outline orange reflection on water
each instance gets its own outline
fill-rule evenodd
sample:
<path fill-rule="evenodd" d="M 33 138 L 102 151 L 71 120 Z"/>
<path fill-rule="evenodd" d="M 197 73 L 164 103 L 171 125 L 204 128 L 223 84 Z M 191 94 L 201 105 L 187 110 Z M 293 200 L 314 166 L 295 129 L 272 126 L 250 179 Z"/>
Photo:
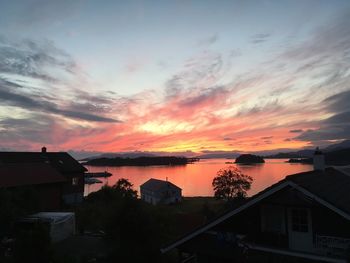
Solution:
<path fill-rule="evenodd" d="M 247 193 L 251 196 L 282 179 L 287 175 L 311 170 L 313 165 L 299 164 L 292 164 L 286 163 L 286 159 L 268 159 L 265 164 L 251 165 L 244 165 L 228 164 L 224 162 L 233 160 L 221 159 L 211 159 L 207 160 L 202 160 L 193 164 L 181 166 L 154 166 L 138 167 L 134 166 L 114 167 L 98 167 L 86 166 L 90 172 L 107 171 L 114 174 L 107 179 L 101 179 L 104 184 L 113 185 L 119 178 L 127 178 L 133 184 L 136 190 L 140 191 L 139 186 L 151 178 L 165 180 L 167 179 L 181 188 L 184 196 L 213 196 L 213 192 L 211 183 L 216 174 L 220 169 L 229 167 L 230 165 L 236 166 L 244 173 L 253 177 L 254 179 L 251 190 Z M 85 187 L 85 195 L 101 188 L 103 184 L 96 184 Z"/>

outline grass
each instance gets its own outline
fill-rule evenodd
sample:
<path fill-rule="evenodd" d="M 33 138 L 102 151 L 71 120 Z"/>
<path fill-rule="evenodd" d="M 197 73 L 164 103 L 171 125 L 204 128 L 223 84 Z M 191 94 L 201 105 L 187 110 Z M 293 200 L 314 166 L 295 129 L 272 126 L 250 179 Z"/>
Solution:
<path fill-rule="evenodd" d="M 184 197 L 182 201 L 180 203 L 173 205 L 167 207 L 175 212 L 180 213 L 186 213 L 184 214 L 190 213 L 199 214 L 203 212 L 203 207 L 207 206 L 210 210 L 216 214 L 216 213 L 220 213 L 224 209 L 225 205 L 225 201 L 221 200 L 218 200 L 213 197 Z"/>

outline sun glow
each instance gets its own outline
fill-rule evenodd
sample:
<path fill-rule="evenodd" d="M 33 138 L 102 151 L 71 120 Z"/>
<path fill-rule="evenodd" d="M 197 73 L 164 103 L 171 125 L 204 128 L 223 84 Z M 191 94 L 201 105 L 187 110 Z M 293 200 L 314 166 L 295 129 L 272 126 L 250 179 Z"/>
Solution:
<path fill-rule="evenodd" d="M 152 121 L 146 122 L 146 123 L 139 126 L 139 130 L 142 131 L 148 132 L 153 134 L 160 135 L 172 134 L 180 132 L 190 132 L 194 127 L 195 126 L 187 122 L 179 122 L 167 120 L 164 121 Z"/>

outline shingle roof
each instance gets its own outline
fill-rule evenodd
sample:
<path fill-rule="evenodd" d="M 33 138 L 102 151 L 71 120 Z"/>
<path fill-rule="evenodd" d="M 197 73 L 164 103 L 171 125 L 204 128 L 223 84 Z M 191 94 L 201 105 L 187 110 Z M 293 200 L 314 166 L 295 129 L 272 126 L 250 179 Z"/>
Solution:
<path fill-rule="evenodd" d="M 26 164 L 17 165 L 15 164 L 4 164 L 0 165 L 0 187 L 12 187 L 29 185 L 33 185 L 64 182 L 68 179 L 63 176 L 55 169 L 48 164 L 42 163 L 28 163 Z"/>
<path fill-rule="evenodd" d="M 51 165 L 59 171 L 65 173 L 83 172 L 87 170 L 87 169 L 66 152 L 44 152 L 46 153 L 40 152 L 0 152 L 0 164 L 31 163 L 45 163 Z"/>
<path fill-rule="evenodd" d="M 161 190 L 170 188 L 182 190 L 179 187 L 168 181 L 159 180 L 157 179 L 152 178 L 150 179 L 140 186 L 141 189 L 145 189 L 157 192 L 157 191 L 161 191 Z"/>

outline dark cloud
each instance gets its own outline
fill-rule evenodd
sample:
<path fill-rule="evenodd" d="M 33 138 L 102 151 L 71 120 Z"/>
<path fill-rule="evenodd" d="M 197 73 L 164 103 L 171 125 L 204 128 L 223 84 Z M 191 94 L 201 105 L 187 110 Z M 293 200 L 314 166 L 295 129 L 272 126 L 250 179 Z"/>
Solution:
<path fill-rule="evenodd" d="M 0 40 L 0 101 L 4 104 L 18 107 L 29 110 L 55 114 L 70 118 L 96 122 L 119 122 L 118 120 L 100 115 L 95 113 L 108 113 L 112 111 L 111 108 L 113 101 L 102 95 L 98 96 L 89 94 L 88 92 L 77 89 L 69 89 L 73 94 L 71 102 L 66 99 L 60 99 L 58 94 L 53 95 L 49 88 L 40 88 L 31 86 L 30 82 L 20 81 L 14 80 L 14 76 L 28 77 L 32 79 L 38 79 L 43 81 L 49 87 L 54 88 L 58 84 L 64 84 L 64 78 L 62 74 L 66 74 L 67 77 L 74 77 L 79 74 L 76 67 L 74 60 L 65 52 L 56 47 L 52 42 L 48 41 L 37 42 L 27 39 L 16 41 L 11 41 L 3 37 Z M 7 76 L 6 78 L 1 76 Z"/>
<path fill-rule="evenodd" d="M 53 141 L 51 128 L 55 123 L 54 119 L 51 118 L 42 114 L 32 114 L 26 118 L 8 118 L 0 120 L 0 126 L 2 129 L 0 136 L 2 142 L 18 142 L 22 140 L 27 141 L 33 142 L 48 143 L 52 143 Z"/>
<path fill-rule="evenodd" d="M 342 125 L 344 126 L 336 127 L 332 127 L 326 126 L 322 127 L 319 129 L 311 131 L 307 131 L 296 137 L 295 139 L 305 141 L 312 141 L 310 142 L 316 141 L 333 140 L 350 139 L 350 125 Z"/>
<path fill-rule="evenodd" d="M 67 73 L 74 73 L 76 66 L 73 59 L 63 51 L 55 47 L 52 42 L 46 41 L 40 42 L 36 42 L 27 39 L 15 42 L 3 38 L 0 42 L 0 73 L 7 74 L 12 74 L 40 79 L 46 81 L 55 82 L 60 80 L 53 74 L 58 74 L 57 70 Z M 49 73 L 50 70 L 56 70 L 55 73 Z"/>
<path fill-rule="evenodd" d="M 329 112 L 334 114 L 328 118 L 321 121 L 320 124 L 321 128 L 314 130 L 308 130 L 302 133 L 294 139 L 306 141 L 318 141 L 331 140 L 350 139 L 350 105 L 349 101 L 350 97 L 350 91 L 344 91 L 328 98 L 323 101 L 324 105 Z"/>
<path fill-rule="evenodd" d="M 288 132 L 293 133 L 300 133 L 304 131 L 301 129 L 293 129 L 295 130 L 291 130 Z"/>
<path fill-rule="evenodd" d="M 245 116 L 250 115 L 262 113 L 266 114 L 269 113 L 274 113 L 280 111 L 282 108 L 277 99 L 263 103 L 257 104 L 252 107 L 246 108 L 241 108 L 237 113 L 235 116 L 237 117 L 241 116 Z"/>
<path fill-rule="evenodd" d="M 17 93 L 10 91 L 12 86 L 11 82 L 7 81 L 0 81 L 0 101 L 7 105 L 14 106 L 29 110 L 34 110 L 48 113 L 53 114 L 57 114 L 62 116 L 71 118 L 84 120 L 88 121 L 103 122 L 118 122 L 120 121 L 110 118 L 108 118 L 84 112 L 76 111 L 73 109 L 64 109 L 52 102 L 41 99 L 43 98 L 37 97 L 34 98 L 30 95 L 26 95 Z"/>
<path fill-rule="evenodd" d="M 68 141 L 73 137 L 79 136 L 80 137 L 89 137 L 103 132 L 103 130 L 96 128 L 88 128 L 80 126 L 76 126 L 72 127 L 63 121 L 57 119 L 50 115 L 39 113 L 32 113 L 23 118 L 5 118 L 0 120 L 0 125 L 1 129 L 0 136 L 0 140 L 2 144 L 11 148 L 21 150 L 26 149 L 26 150 L 30 149 L 33 144 L 40 145 L 44 144 L 49 145 L 59 145 Z"/>
<path fill-rule="evenodd" d="M 341 112 L 350 111 L 350 90 L 348 90 L 343 92 L 342 92 L 327 98 L 322 102 L 325 103 L 327 106 L 328 110 L 331 110 L 329 111 L 337 113 Z"/>

